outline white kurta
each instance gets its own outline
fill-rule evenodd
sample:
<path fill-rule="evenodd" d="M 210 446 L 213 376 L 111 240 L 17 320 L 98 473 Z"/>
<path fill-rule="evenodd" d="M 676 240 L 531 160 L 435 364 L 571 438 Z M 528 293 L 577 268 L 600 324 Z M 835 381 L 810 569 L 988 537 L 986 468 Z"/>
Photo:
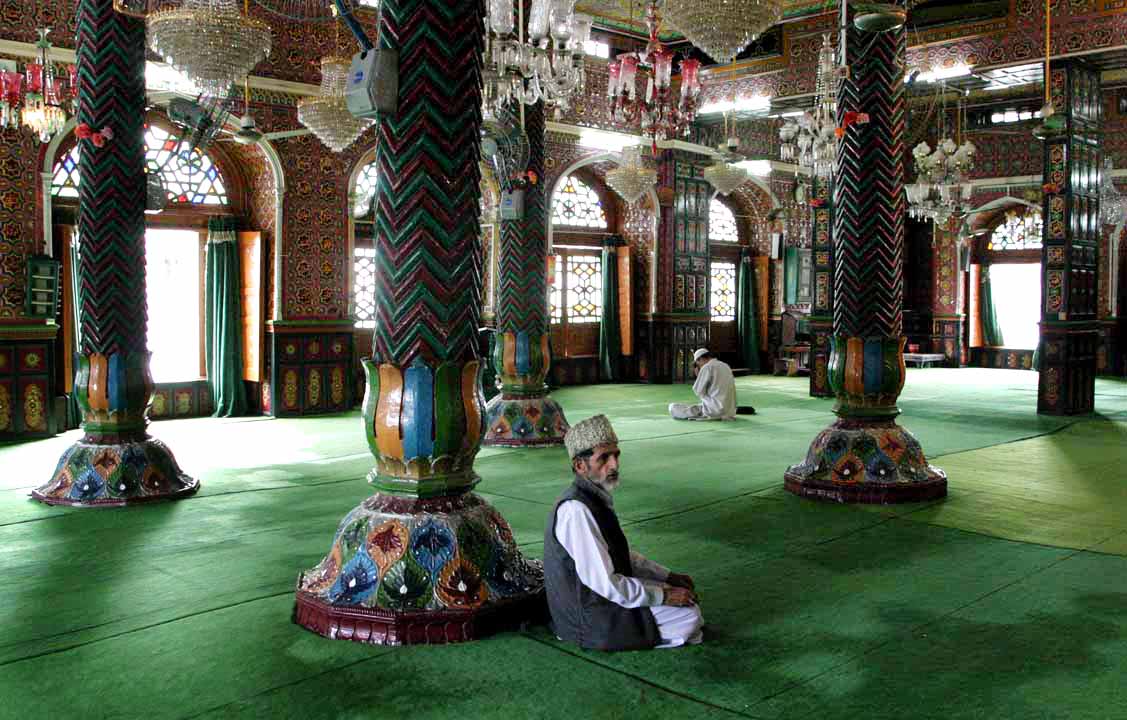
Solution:
<path fill-rule="evenodd" d="M 669 404 L 669 412 L 674 419 L 697 420 L 728 420 L 736 418 L 737 400 L 734 376 L 729 365 L 715 358 L 705 364 L 700 370 L 693 386 L 694 393 L 701 400 L 700 404 L 694 405 L 675 403 Z"/>
<path fill-rule="evenodd" d="M 679 607 L 663 605 L 664 596 L 663 585 L 669 574 L 669 570 L 631 550 L 631 561 L 635 576 L 616 574 L 604 539 L 593 515 L 581 501 L 569 500 L 560 504 L 556 514 L 555 537 L 574 561 L 580 582 L 597 594 L 625 608 L 647 607 L 654 616 L 662 641 L 657 647 L 668 648 L 701 643 L 703 619 L 698 606 Z"/>

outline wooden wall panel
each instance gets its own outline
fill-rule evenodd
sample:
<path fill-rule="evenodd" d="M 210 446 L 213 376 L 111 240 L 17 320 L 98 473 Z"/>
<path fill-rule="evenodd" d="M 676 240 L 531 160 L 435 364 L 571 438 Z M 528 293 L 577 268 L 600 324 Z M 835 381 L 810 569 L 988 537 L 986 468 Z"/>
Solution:
<path fill-rule="evenodd" d="M 264 345 L 263 318 L 264 299 L 263 292 L 262 259 L 263 255 L 262 236 L 260 232 L 240 232 L 237 237 L 240 258 L 241 282 L 243 361 L 243 380 L 260 383 L 263 379 L 263 349 Z"/>
<path fill-rule="evenodd" d="M 633 301 L 634 295 L 631 269 L 632 265 L 632 255 L 630 246 L 621 246 L 616 248 L 618 268 L 618 287 L 619 315 L 622 355 L 631 357 L 634 353 L 633 346 L 633 322 L 634 312 Z"/>

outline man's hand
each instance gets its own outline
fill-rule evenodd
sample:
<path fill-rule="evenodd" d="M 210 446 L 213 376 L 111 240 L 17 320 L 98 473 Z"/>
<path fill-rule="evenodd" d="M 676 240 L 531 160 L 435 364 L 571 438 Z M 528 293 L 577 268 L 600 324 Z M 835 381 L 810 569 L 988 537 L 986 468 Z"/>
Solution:
<path fill-rule="evenodd" d="M 666 586 L 664 590 L 664 597 L 663 604 L 671 606 L 680 607 L 690 606 L 696 604 L 696 596 L 692 591 L 685 588 L 670 586 Z"/>
<path fill-rule="evenodd" d="M 694 582 L 690 576 L 684 574 L 674 573 L 670 572 L 666 580 L 667 584 L 675 587 L 684 588 L 690 590 L 695 590 L 695 586 Z"/>

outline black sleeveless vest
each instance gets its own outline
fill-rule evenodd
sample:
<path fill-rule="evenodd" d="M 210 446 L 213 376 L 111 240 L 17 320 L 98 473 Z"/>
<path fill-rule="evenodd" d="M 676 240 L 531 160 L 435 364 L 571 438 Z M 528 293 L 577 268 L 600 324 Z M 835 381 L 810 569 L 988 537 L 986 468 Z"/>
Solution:
<path fill-rule="evenodd" d="M 653 648 L 660 640 L 656 621 L 648 608 L 625 608 L 602 597 L 581 583 L 576 572 L 575 562 L 555 537 L 555 527 L 558 508 L 564 501 L 575 500 L 583 503 L 593 515 L 605 542 L 616 573 L 628 576 L 633 574 L 628 543 L 613 510 L 601 496 L 599 490 L 585 479 L 577 477 L 573 485 L 564 491 L 554 507 L 546 529 L 544 548 L 544 563 L 546 594 L 552 618 L 552 627 L 557 636 L 585 648 L 611 651 Z"/>

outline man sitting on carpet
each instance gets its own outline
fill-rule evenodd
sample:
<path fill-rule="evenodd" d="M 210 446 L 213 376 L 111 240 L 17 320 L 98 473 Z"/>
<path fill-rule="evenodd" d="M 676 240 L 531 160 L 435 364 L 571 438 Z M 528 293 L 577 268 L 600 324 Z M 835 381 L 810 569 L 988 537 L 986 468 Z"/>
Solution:
<path fill-rule="evenodd" d="M 670 415 L 676 420 L 730 420 L 735 419 L 736 414 L 754 414 L 754 409 L 749 406 L 737 406 L 737 400 L 734 376 L 729 365 L 716 358 L 704 347 L 694 351 L 694 370 L 697 376 L 693 386 L 693 391 L 702 402 L 698 404 L 670 403 L 669 408 Z"/>
<path fill-rule="evenodd" d="M 674 573 L 630 550 L 615 513 L 612 494 L 619 484 L 619 442 L 606 416 L 598 415 L 573 425 L 564 438 L 575 476 L 573 484 L 562 493 L 549 518 L 545 535 L 544 554 L 545 583 L 553 630 L 559 638 L 587 648 L 611 651 L 674 647 L 702 642 L 702 618 L 690 576 Z"/>

